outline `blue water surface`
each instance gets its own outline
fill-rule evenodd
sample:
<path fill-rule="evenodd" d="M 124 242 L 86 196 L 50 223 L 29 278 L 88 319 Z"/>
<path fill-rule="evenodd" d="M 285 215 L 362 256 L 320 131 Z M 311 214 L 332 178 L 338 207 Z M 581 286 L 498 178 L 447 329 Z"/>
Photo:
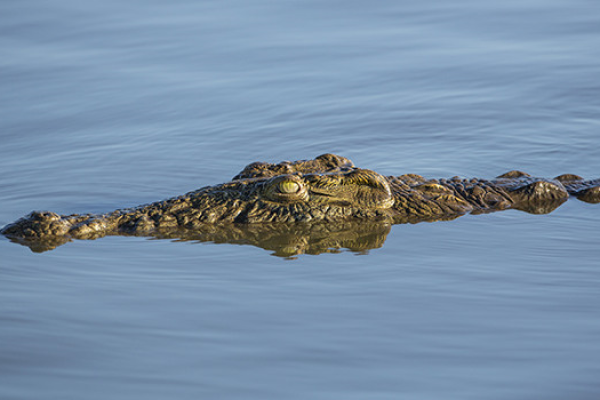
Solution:
<path fill-rule="evenodd" d="M 516 168 L 544 178 L 570 172 L 589 178 L 600 178 L 600 2 L 583 0 L 429 1 L 174 1 L 106 0 L 101 2 L 28 0 L 0 2 L 0 227 L 35 209 L 63 213 L 99 213 L 163 199 L 230 179 L 249 162 L 307 159 L 329 151 L 352 159 L 356 165 L 388 175 L 416 173 L 431 177 L 473 176 L 490 178 Z M 0 398 L 5 399 L 517 399 L 597 399 L 600 393 L 600 206 L 572 200 L 549 215 L 533 215 L 517 211 L 465 216 L 452 221 L 393 226 L 382 248 L 357 253 L 348 251 L 283 259 L 255 246 L 119 237 L 73 242 L 41 254 L 0 238 Z"/>

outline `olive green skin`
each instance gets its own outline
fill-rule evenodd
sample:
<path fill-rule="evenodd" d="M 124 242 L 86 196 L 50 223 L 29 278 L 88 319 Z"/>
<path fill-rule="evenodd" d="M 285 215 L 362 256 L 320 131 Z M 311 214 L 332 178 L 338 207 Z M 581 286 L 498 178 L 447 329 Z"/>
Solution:
<path fill-rule="evenodd" d="M 123 209 L 100 215 L 60 215 L 50 212 L 33 212 L 0 230 L 7 237 L 30 246 L 42 243 L 42 249 L 52 248 L 72 239 L 93 239 L 109 235 L 178 236 L 184 232 L 204 232 L 217 229 L 229 231 L 244 230 L 241 225 L 316 223 L 338 224 L 342 221 L 375 221 L 386 224 L 441 220 L 447 220 L 468 213 L 515 209 L 538 214 L 551 212 L 571 195 L 590 203 L 600 203 L 600 179 L 587 181 L 577 175 L 562 175 L 553 179 L 535 178 L 518 171 L 511 171 L 492 180 L 452 178 L 448 179 L 428 179 L 412 174 L 385 177 L 371 170 L 357 168 L 349 159 L 331 154 L 324 154 L 314 159 L 274 164 L 258 162 L 250 164 L 229 182 L 199 189 L 181 196 L 131 209 Z"/>

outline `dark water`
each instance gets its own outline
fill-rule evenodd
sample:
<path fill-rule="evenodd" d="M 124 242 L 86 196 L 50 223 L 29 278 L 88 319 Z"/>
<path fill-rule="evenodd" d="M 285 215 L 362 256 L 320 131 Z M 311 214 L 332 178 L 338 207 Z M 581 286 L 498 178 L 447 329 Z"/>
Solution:
<path fill-rule="evenodd" d="M 0 226 L 38 208 L 64 213 L 99 212 L 150 202 L 228 180 L 249 162 L 305 159 L 328 151 L 342 154 L 361 166 L 386 174 L 419 173 L 430 177 L 473 176 L 490 178 L 513 168 L 549 178 L 566 172 L 600 178 L 600 5 L 594 1 L 350 1 L 108 1 L 99 2 L 26 0 L 0 3 Z M 572 200 L 549 215 L 531 215 L 516 211 L 463 217 L 453 221 L 393 226 L 382 248 L 282 259 L 259 247 L 122 237 L 70 243 L 39 255 L 4 239 L 0 240 L 0 399 L 399 399 L 596 399 L 600 394 L 600 207 Z"/>

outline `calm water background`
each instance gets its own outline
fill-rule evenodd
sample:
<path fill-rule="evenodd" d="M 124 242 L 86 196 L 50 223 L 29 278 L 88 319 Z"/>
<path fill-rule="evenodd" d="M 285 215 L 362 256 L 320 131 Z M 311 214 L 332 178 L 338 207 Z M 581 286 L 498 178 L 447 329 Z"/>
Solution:
<path fill-rule="evenodd" d="M 590 177 L 600 177 L 600 6 L 597 1 L 568 0 L 444 1 L 133 1 L 6 1 L 0 4 L 0 226 L 38 208 L 64 213 L 99 212 L 150 202 L 228 180 L 250 161 L 297 160 L 332 151 L 385 174 L 419 173 L 430 177 L 473 176 L 490 178 L 514 168 L 549 177 L 568 172 Z M 283 260 L 255 247 L 118 237 L 73 242 L 42 255 L 0 239 L 0 399 L 540 399 L 596 399 L 600 394 L 600 207 L 572 200 L 550 215 L 536 216 L 514 211 L 461 218 L 455 221 L 394 226 L 383 248 L 362 256 L 347 252 Z"/>

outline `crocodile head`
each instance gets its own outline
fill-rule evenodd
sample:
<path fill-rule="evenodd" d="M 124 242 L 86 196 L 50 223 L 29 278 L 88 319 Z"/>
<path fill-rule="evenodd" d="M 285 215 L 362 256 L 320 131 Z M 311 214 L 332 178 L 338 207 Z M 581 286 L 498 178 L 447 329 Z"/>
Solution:
<path fill-rule="evenodd" d="M 231 181 L 223 184 L 203 188 L 178 197 L 130 209 L 123 209 L 101 215 L 75 215 L 63 216 L 48 212 L 35 212 L 3 228 L 1 232 L 7 236 L 29 240 L 64 238 L 92 239 L 108 235 L 121 234 L 147 235 L 157 231 L 164 232 L 183 229 L 200 229 L 207 224 L 311 222 L 323 221 L 327 222 L 355 217 L 370 218 L 389 215 L 394 200 L 390 186 L 386 178 L 370 170 L 355 168 L 349 159 L 325 153 L 315 159 L 275 164 L 261 163 L 250 164 Z"/>

